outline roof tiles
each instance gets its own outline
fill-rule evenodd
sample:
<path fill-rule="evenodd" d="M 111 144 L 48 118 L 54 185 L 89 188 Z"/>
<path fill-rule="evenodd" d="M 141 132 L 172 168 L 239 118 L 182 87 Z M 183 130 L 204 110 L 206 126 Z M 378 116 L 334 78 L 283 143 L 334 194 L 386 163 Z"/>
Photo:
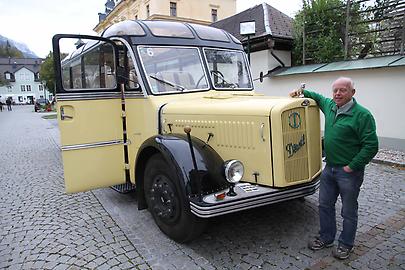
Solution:
<path fill-rule="evenodd" d="M 210 26 L 223 29 L 229 32 L 233 35 L 240 40 L 245 39 L 240 34 L 239 26 L 240 22 L 252 21 L 256 21 L 256 34 L 251 38 L 266 36 L 268 35 L 274 37 L 281 38 L 292 39 L 292 25 L 293 19 L 288 16 L 280 11 L 269 5 L 265 3 L 263 3 L 234 15 L 214 23 Z"/>

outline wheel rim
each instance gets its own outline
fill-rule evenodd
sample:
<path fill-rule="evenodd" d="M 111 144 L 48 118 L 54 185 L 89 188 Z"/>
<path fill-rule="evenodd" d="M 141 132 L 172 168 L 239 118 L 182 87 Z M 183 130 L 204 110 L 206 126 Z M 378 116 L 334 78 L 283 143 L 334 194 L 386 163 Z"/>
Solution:
<path fill-rule="evenodd" d="M 180 203 L 177 195 L 176 197 L 176 190 L 169 178 L 164 175 L 160 174 L 153 178 L 151 189 L 150 187 L 150 195 L 151 208 L 155 216 L 164 222 L 168 224 L 176 222 L 180 213 Z"/>

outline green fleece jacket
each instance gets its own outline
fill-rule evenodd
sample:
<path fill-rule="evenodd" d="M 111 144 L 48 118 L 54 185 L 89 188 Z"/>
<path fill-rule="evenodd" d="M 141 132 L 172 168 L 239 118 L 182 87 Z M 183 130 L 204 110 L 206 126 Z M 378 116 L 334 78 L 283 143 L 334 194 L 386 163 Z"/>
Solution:
<path fill-rule="evenodd" d="M 348 165 L 352 170 L 362 170 L 372 159 L 378 151 L 378 139 L 376 133 L 376 128 L 375 121 L 372 115 L 368 110 L 357 103 L 355 99 L 352 107 L 348 112 L 337 115 L 337 106 L 333 100 L 325 97 L 317 93 L 305 90 L 304 96 L 315 100 L 325 116 L 324 147 L 327 165 L 336 166 L 344 166 Z"/>

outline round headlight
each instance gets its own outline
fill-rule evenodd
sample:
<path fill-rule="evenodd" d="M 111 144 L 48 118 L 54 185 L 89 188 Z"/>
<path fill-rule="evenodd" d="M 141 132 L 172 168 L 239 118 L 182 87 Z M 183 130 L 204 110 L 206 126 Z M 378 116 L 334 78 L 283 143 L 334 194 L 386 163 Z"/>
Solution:
<path fill-rule="evenodd" d="M 232 160 L 225 162 L 225 176 L 227 181 L 231 183 L 237 183 L 242 179 L 244 172 L 244 168 L 242 162 L 241 162 L 237 160 Z"/>

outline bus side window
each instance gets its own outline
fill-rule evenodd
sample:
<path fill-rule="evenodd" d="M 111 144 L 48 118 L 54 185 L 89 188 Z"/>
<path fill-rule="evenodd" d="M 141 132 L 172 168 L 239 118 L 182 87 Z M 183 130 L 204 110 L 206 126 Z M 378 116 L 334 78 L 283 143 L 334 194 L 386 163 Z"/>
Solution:
<path fill-rule="evenodd" d="M 71 70 L 69 66 L 64 66 L 66 67 L 62 67 L 62 79 L 63 87 L 66 89 L 72 88 L 70 76 L 70 70 Z"/>
<path fill-rule="evenodd" d="M 84 54 L 83 58 L 84 60 L 84 64 L 86 83 L 86 88 L 115 88 L 116 86 L 115 74 L 114 65 L 114 59 L 112 46 L 108 44 L 101 44 L 96 48 Z"/>
<path fill-rule="evenodd" d="M 113 48 L 110 44 L 102 43 L 85 52 L 80 56 L 72 57 L 74 58 L 65 62 L 67 62 L 62 68 L 62 75 L 63 87 L 66 89 L 88 89 L 95 90 L 103 88 L 112 89 L 116 88 L 115 69 L 114 53 Z"/>
<path fill-rule="evenodd" d="M 71 63 L 71 70 L 72 84 L 72 88 L 74 89 L 78 89 L 82 88 L 82 78 L 81 63 L 80 59 L 77 60 Z"/>
<path fill-rule="evenodd" d="M 140 86 L 139 85 L 138 78 L 136 72 L 136 71 L 133 60 L 130 55 L 129 51 L 127 51 L 126 54 L 126 60 L 127 64 L 128 76 L 129 79 L 127 84 L 128 88 L 133 89 L 139 89 Z"/>
<path fill-rule="evenodd" d="M 85 88 L 100 88 L 101 84 L 100 83 L 100 71 L 99 54 L 99 50 L 98 48 L 86 53 L 83 57 L 84 66 L 85 82 L 86 80 Z"/>
<path fill-rule="evenodd" d="M 124 68 L 124 75 L 126 83 L 126 89 L 133 90 L 140 90 L 137 76 L 135 67 L 129 51 L 127 47 L 122 43 L 120 41 L 116 41 L 116 43 L 119 48 L 119 65 Z"/>

